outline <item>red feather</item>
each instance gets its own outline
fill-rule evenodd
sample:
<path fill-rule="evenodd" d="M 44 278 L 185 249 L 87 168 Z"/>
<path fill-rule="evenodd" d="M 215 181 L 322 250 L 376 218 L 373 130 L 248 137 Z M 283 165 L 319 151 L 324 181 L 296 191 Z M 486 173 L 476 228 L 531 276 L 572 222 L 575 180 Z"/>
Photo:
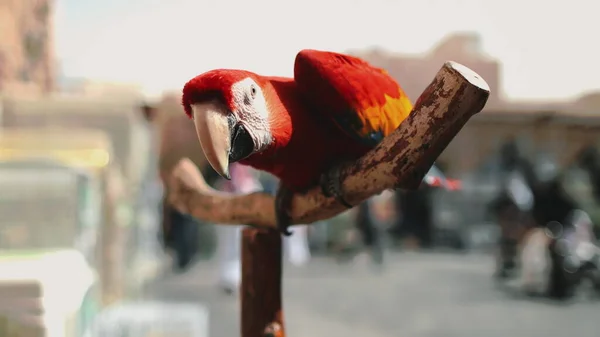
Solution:
<path fill-rule="evenodd" d="M 409 115 L 412 105 L 398 84 L 383 70 L 371 66 L 361 59 L 341 54 L 311 50 L 302 50 L 296 58 L 294 78 L 263 77 L 249 72 L 237 70 L 214 70 L 201 75 L 188 82 L 184 88 L 182 102 L 188 116 L 191 111 L 190 105 L 212 95 L 219 95 L 231 107 L 231 87 L 234 83 L 250 76 L 260 85 L 268 103 L 271 118 L 270 122 L 273 144 L 264 152 L 254 154 L 239 162 L 271 173 L 278 177 L 283 185 L 298 191 L 317 184 L 319 176 L 336 164 L 362 156 L 392 131 Z"/>
<path fill-rule="evenodd" d="M 295 65 L 295 79 L 303 95 L 309 101 L 317 104 L 316 109 L 330 118 L 345 132 L 355 139 L 369 146 L 374 146 L 396 129 L 412 110 L 412 104 L 398 83 L 382 69 L 374 67 L 363 60 L 356 57 L 336 53 L 313 50 L 303 50 L 297 55 Z"/>
<path fill-rule="evenodd" d="M 199 75 L 187 82 L 183 88 L 182 103 L 186 114 L 191 118 L 192 116 L 191 104 L 213 98 L 220 98 L 232 110 L 233 99 L 231 89 L 232 85 L 245 78 L 251 77 L 258 81 L 259 77 L 255 74 L 244 70 L 220 69 L 215 69 Z"/>

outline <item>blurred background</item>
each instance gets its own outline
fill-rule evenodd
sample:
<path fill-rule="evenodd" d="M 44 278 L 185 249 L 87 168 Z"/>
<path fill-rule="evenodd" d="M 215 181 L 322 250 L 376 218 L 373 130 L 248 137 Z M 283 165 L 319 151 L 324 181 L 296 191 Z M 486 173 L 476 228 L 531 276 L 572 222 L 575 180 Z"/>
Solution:
<path fill-rule="evenodd" d="M 230 191 L 273 190 L 277 183 L 272 177 L 241 167 L 231 182 L 221 181 L 204 159 L 194 129 L 180 107 L 180 91 L 186 80 L 213 68 L 243 68 L 262 74 L 292 76 L 294 55 L 303 48 L 330 50 L 358 56 L 391 73 L 414 102 L 446 60 L 458 61 L 479 73 L 492 88 L 485 111 L 472 118 L 439 158 L 418 190 L 386 192 L 332 219 L 297 229 L 287 244 L 284 292 L 286 326 L 288 336 L 461 336 L 554 335 L 598 336 L 599 252 L 595 237 L 600 231 L 600 65 L 600 49 L 584 36 L 600 30 L 594 0 L 574 0 L 560 6 L 538 1 L 448 0 L 383 0 L 278 2 L 270 0 L 241 1 L 141 0 L 0 0 L 0 336 L 162 336 L 238 336 L 239 227 L 217 227 L 178 213 L 164 201 L 166 177 L 180 158 L 190 157 L 213 187 Z"/>

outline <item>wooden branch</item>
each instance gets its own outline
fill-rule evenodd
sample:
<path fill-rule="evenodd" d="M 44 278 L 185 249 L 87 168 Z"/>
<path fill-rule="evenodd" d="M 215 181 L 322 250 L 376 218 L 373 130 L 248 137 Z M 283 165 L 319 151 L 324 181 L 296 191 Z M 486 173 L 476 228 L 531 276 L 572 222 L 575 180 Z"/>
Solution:
<path fill-rule="evenodd" d="M 279 232 L 267 229 L 245 228 L 242 233 L 241 255 L 242 259 L 241 310 L 241 337 L 284 337 L 284 331 L 281 290 L 282 266 L 282 239 Z"/>
<path fill-rule="evenodd" d="M 467 67 L 454 62 L 446 62 L 431 83 L 418 99 L 410 115 L 392 134 L 387 137 L 374 149 L 354 163 L 341 170 L 341 185 L 347 201 L 356 204 L 387 189 L 400 188 L 414 189 L 418 187 L 422 179 L 435 160 L 470 118 L 482 110 L 489 96 L 489 87 L 481 77 Z M 246 224 L 251 223 L 261 227 L 275 228 L 275 218 L 274 201 L 271 195 L 260 193 L 237 195 L 215 191 L 207 186 L 197 169 L 189 160 L 184 159 L 174 168 L 170 182 L 170 195 L 169 199 L 176 208 L 183 212 L 212 223 L 237 224 Z M 303 194 L 296 194 L 292 200 L 291 216 L 294 224 L 308 224 L 337 215 L 347 209 L 333 198 L 326 198 L 318 186 Z"/>

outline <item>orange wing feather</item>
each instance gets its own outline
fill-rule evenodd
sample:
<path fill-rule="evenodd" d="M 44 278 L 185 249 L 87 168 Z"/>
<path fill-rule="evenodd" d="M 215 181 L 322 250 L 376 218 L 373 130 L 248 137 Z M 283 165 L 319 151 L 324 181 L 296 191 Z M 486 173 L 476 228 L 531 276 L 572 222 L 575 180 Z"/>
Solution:
<path fill-rule="evenodd" d="M 396 129 L 412 110 L 412 104 L 400 85 L 384 70 L 374 67 L 361 59 L 347 55 L 337 53 L 313 50 L 303 50 L 297 54 L 295 62 L 294 77 L 301 94 L 311 109 L 329 118 L 345 132 L 365 145 L 374 146 Z"/>

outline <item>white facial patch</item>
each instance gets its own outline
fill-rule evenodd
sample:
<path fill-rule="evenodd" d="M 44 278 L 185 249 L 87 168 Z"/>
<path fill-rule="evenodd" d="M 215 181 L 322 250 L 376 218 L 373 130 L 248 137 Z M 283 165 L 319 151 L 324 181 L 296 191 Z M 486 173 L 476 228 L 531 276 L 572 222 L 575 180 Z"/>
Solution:
<path fill-rule="evenodd" d="M 260 86 L 251 78 L 247 78 L 236 83 L 232 87 L 233 102 L 235 110 L 233 112 L 238 120 L 247 130 L 254 143 L 255 152 L 260 152 L 266 149 L 272 143 L 272 135 L 270 131 L 269 121 L 269 111 L 265 97 Z"/>

